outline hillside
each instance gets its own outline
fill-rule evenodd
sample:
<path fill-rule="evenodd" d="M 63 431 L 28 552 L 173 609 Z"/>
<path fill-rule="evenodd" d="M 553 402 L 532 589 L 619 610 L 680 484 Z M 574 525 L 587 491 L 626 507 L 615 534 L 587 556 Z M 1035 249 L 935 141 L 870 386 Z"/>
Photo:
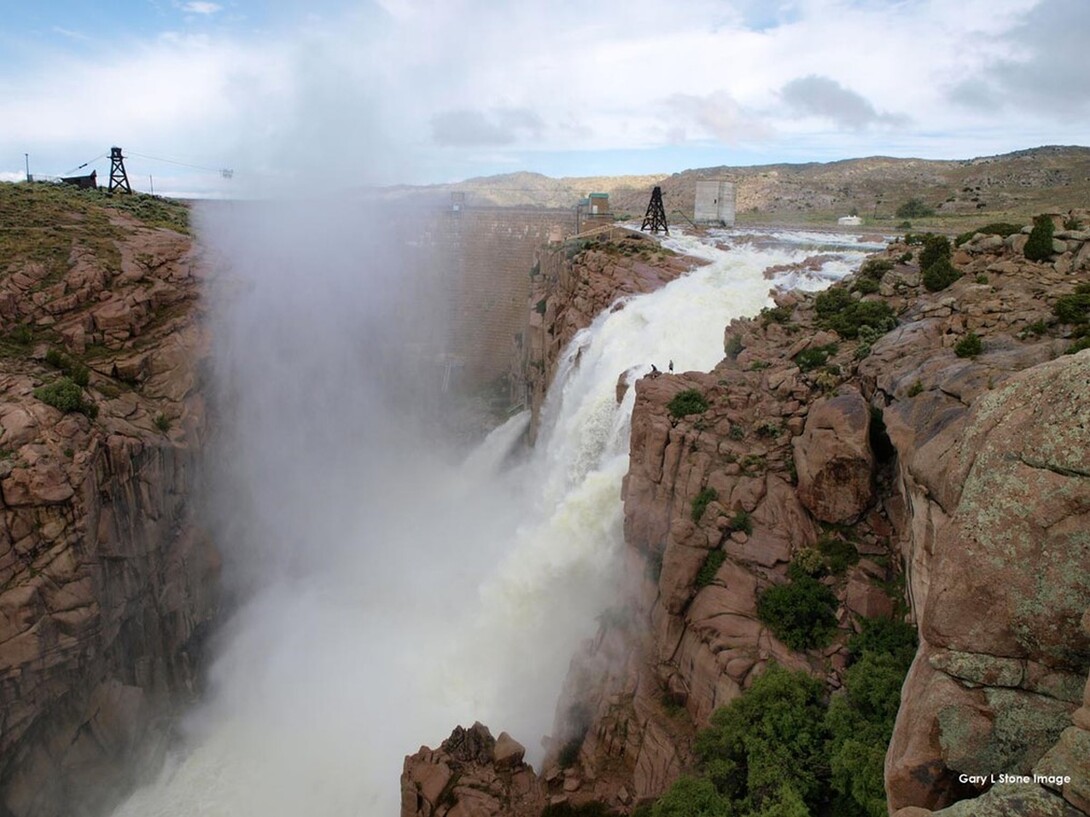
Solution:
<path fill-rule="evenodd" d="M 531 173 L 517 173 L 472 179 L 449 185 L 387 188 L 383 194 L 392 200 L 413 200 L 447 204 L 451 192 L 465 193 L 467 205 L 570 207 L 589 192 L 609 192 L 614 213 L 636 218 L 645 212 L 651 186 L 661 185 L 668 214 L 678 209 L 691 215 L 696 181 L 722 178 L 735 181 L 739 224 L 773 222 L 823 224 L 855 211 L 871 225 L 893 229 L 903 220 L 894 216 L 897 207 L 914 197 L 936 209 L 936 217 L 914 220 L 913 227 L 941 227 L 960 233 L 962 225 L 1009 219 L 1026 219 L 1044 210 L 1066 211 L 1090 201 L 1090 147 L 1048 146 L 996 156 L 947 161 L 872 157 L 833 162 L 693 169 L 671 175 L 553 178 Z"/>

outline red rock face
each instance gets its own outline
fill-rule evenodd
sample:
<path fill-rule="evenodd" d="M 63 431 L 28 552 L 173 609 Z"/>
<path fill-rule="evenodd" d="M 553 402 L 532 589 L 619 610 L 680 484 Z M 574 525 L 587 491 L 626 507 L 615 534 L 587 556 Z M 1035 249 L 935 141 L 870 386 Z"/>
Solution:
<path fill-rule="evenodd" d="M 40 276 L 31 263 L 0 277 L 0 308 L 5 326 L 30 325 L 35 337 L 25 350 L 0 358 L 0 734 L 0 811 L 17 816 L 71 814 L 76 806 L 100 810 L 129 783 L 141 760 L 154 764 L 153 722 L 194 691 L 201 643 L 215 603 L 219 555 L 191 518 L 189 500 L 206 423 L 196 372 L 208 344 L 195 307 L 200 272 L 188 237 L 168 230 L 146 228 L 126 216 L 113 213 L 111 252 L 88 250 L 76 229 L 65 272 L 57 280 Z M 62 375 L 42 360 L 49 347 L 91 368 L 83 398 L 99 409 L 94 421 L 81 413 L 63 413 L 34 396 L 35 388 Z"/>

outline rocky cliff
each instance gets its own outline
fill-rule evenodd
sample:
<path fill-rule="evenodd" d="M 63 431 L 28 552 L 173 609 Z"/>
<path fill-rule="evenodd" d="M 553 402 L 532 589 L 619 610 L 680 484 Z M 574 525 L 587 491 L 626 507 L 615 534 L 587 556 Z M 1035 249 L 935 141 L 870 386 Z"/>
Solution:
<path fill-rule="evenodd" d="M 198 371 L 208 348 L 196 293 L 202 270 L 187 232 L 185 208 L 142 196 L 115 202 L 100 194 L 44 185 L 2 185 L 0 193 L 0 607 L 0 814 L 20 817 L 100 813 L 163 746 L 158 721 L 196 688 L 199 649 L 214 608 L 218 555 L 190 514 L 198 451 L 207 427 Z"/>
<path fill-rule="evenodd" d="M 833 700 L 850 700 L 859 631 L 866 635 L 873 622 L 906 619 L 918 630 L 919 646 L 904 684 L 884 768 L 889 810 L 910 817 L 949 807 L 943 814 L 1078 814 L 1087 812 L 1087 634 L 1078 624 L 1089 608 L 1090 442 L 1086 416 L 1090 353 L 1066 354 L 1084 347 L 1090 313 L 1090 212 L 1056 216 L 1050 254 L 1036 262 L 1024 257 L 1028 231 L 964 236 L 945 278 L 932 271 L 933 243 L 894 243 L 852 280 L 819 297 L 781 293 L 775 309 L 726 327 L 724 360 L 712 371 L 639 380 L 624 497 L 629 593 L 573 663 L 542 779 L 553 807 L 596 807 L 626 813 L 660 796 L 685 771 L 701 772 L 693 738 L 716 709 L 741 699 L 773 663 L 820 678 Z M 793 619 L 769 600 L 785 598 L 784 588 L 806 588 L 810 599 L 832 599 Z M 454 813 L 455 800 L 430 810 L 409 808 L 403 814 Z M 562 306 L 546 302 L 541 322 L 549 328 Z M 993 783 L 1001 774 L 1028 776 L 1029 782 Z"/>
<path fill-rule="evenodd" d="M 547 387 L 554 377 L 561 354 L 578 331 L 589 326 L 597 315 L 607 308 L 622 309 L 624 297 L 653 291 L 701 262 L 694 259 L 681 257 L 644 235 L 621 228 L 606 227 L 544 247 L 536 254 L 532 268 L 527 327 L 511 378 L 516 403 L 523 402 L 532 410 L 531 435 L 536 430 Z"/>

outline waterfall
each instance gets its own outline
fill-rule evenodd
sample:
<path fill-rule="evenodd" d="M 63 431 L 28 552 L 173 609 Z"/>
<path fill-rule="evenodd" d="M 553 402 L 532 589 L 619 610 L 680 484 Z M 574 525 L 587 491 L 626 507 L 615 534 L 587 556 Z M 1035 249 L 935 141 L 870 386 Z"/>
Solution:
<path fill-rule="evenodd" d="M 531 762 L 541 761 L 540 739 L 550 728 L 559 690 L 576 647 L 596 628 L 595 619 L 610 604 L 622 540 L 621 481 L 628 468 L 628 443 L 634 388 L 617 404 L 615 386 L 622 373 L 631 384 L 655 365 L 662 371 L 710 370 L 723 356 L 723 328 L 734 317 L 754 314 L 769 303 L 768 266 L 799 261 L 813 252 L 797 237 L 774 235 L 757 244 L 724 230 L 706 243 L 685 235 L 667 239 L 666 246 L 710 262 L 650 294 L 633 297 L 603 314 L 571 341 L 548 394 L 536 449 L 513 458 L 510 453 L 527 420 L 518 416 L 494 432 L 464 463 L 452 464 L 409 439 L 396 439 L 396 417 L 373 432 L 359 428 L 356 408 L 339 415 L 341 398 L 327 400 L 321 420 L 308 417 L 306 392 L 282 414 L 254 412 L 234 442 L 249 498 L 232 508 L 242 529 L 261 529 L 256 551 L 277 562 L 223 629 L 206 699 L 184 722 L 182 743 L 155 782 L 131 795 L 114 817 L 281 817 L 397 814 L 402 756 L 443 740 L 454 726 L 479 720 L 524 742 Z M 847 273 L 863 257 L 858 246 L 840 246 L 819 272 L 786 282 L 814 290 Z M 307 380 L 307 389 L 346 388 L 328 372 Z M 291 442 L 291 434 L 320 422 L 311 445 Z M 327 364 L 296 349 L 300 372 Z M 277 447 L 247 465 L 249 446 Z M 238 330 L 249 339 L 262 328 L 258 319 Z M 250 391 L 234 382 L 242 413 Z M 254 364 L 249 360 L 230 375 L 245 378 Z M 280 373 L 281 388 L 289 388 L 294 370 Z M 352 431 L 337 439 L 339 421 Z"/>

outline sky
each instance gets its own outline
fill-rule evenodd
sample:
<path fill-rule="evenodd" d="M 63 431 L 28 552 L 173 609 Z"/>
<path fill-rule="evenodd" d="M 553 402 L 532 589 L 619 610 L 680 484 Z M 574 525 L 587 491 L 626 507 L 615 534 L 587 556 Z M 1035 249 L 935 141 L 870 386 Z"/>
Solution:
<path fill-rule="evenodd" d="M 1090 143 L 1090 83 L 1086 83 L 1090 0 L 603 0 L 521 0 L 265 0 L 0 0 L 0 180 L 22 180 L 27 164 L 37 177 L 95 171 L 108 178 L 110 146 L 121 146 L 133 187 L 165 194 L 231 196 L 326 185 L 425 184 L 517 171 L 572 176 L 666 173 L 697 167 L 824 161 L 878 155 L 935 159 L 973 158 L 1043 145 Z"/>

